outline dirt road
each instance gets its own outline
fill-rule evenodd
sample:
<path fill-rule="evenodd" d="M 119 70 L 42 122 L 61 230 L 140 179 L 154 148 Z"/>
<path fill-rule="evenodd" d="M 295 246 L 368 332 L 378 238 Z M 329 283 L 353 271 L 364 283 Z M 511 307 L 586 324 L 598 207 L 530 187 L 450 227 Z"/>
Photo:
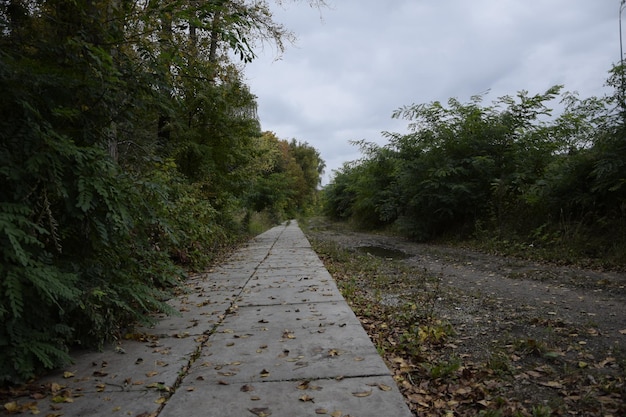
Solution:
<path fill-rule="evenodd" d="M 455 354 L 475 362 L 492 363 L 497 352 L 505 352 L 512 378 L 502 378 L 503 395 L 511 395 L 523 402 L 534 401 L 547 406 L 554 414 L 609 415 L 615 411 L 626 412 L 624 378 L 626 367 L 626 274 L 594 271 L 545 264 L 485 254 L 465 249 L 419 244 L 395 237 L 355 232 L 322 224 L 310 229 L 311 238 L 335 243 L 346 249 L 382 256 L 385 262 L 400 262 L 417 276 L 425 273 L 435 277 L 436 285 L 429 285 L 434 312 L 453 326 L 456 335 L 451 343 Z M 405 286 L 395 293 L 392 286 L 380 300 L 389 303 L 411 302 Z M 415 287 L 423 286 L 423 281 L 415 279 Z M 584 400 L 593 404 L 578 404 Z"/>

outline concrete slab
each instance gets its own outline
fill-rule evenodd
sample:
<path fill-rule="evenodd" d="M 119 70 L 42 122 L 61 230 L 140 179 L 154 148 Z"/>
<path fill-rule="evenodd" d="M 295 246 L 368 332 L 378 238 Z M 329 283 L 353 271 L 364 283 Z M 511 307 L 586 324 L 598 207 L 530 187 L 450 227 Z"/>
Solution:
<path fill-rule="evenodd" d="M 291 273 L 282 270 L 275 273 L 271 271 L 261 271 L 250 280 L 248 285 L 242 292 L 238 301 L 238 306 L 288 304 L 296 303 L 343 301 L 343 298 L 339 292 L 334 281 L 324 270 L 314 271 L 303 269 L 298 269 Z"/>
<path fill-rule="evenodd" d="M 316 380 L 289 381 L 256 383 L 239 383 L 227 385 L 192 379 L 179 390 L 175 396 L 169 400 L 159 417 L 177 417 L 183 414 L 187 417 L 201 417 L 212 416 L 229 417 L 262 416 L 285 417 L 325 415 L 364 417 L 379 417 L 383 416 L 404 417 L 412 416 L 398 391 L 394 389 L 395 383 L 390 376 Z"/>
<path fill-rule="evenodd" d="M 333 326 L 344 327 L 349 324 L 357 324 L 358 320 L 345 301 L 339 302 L 311 303 L 265 306 L 241 306 L 233 314 L 226 317 L 218 330 L 229 329 L 236 331 L 261 330 L 268 327 L 287 328 L 322 328 Z"/>
<path fill-rule="evenodd" d="M 72 397 L 67 397 L 70 402 L 61 401 L 61 397 L 51 397 L 57 398 L 56 402 L 47 399 L 38 401 L 37 406 L 42 415 L 53 416 L 107 417 L 150 416 L 156 416 L 166 398 L 158 390 L 143 390 L 145 391 L 86 393 L 88 394 L 73 393 Z"/>
<path fill-rule="evenodd" d="M 168 303 L 180 314 L 172 317 L 159 317 L 158 323 L 150 327 L 139 327 L 128 334 L 129 338 L 108 346 L 101 352 L 81 352 L 74 355 L 75 364 L 36 381 L 48 389 L 49 395 L 36 401 L 38 410 L 54 416 L 126 416 L 145 417 L 212 416 L 227 417 L 333 415 L 366 417 L 392 416 L 407 417 L 412 416 L 389 372 L 360 323 L 341 295 L 334 281 L 295 222 L 289 222 L 259 235 L 221 265 L 208 272 L 189 277 L 182 292 Z"/>
<path fill-rule="evenodd" d="M 182 369 L 187 368 L 190 358 L 196 355 L 200 345 L 206 338 L 185 337 L 187 338 L 152 338 L 141 341 L 130 340 L 107 346 L 100 352 L 88 351 L 77 352 L 73 355 L 74 363 L 37 381 L 43 385 L 50 384 L 57 384 L 75 394 L 102 393 L 112 393 L 134 391 L 143 391 L 160 388 L 174 387 Z"/>
<path fill-rule="evenodd" d="M 322 378 L 351 377 L 367 375 L 389 375 L 389 371 L 360 325 L 352 323 L 341 327 L 337 324 L 320 327 L 295 327 L 285 328 L 281 326 L 265 327 L 239 331 L 225 327 L 220 327 L 207 344 L 198 360 L 191 366 L 190 377 L 194 378 L 199 377 L 207 381 L 245 382 L 273 380 L 290 380 L 300 378 Z"/>

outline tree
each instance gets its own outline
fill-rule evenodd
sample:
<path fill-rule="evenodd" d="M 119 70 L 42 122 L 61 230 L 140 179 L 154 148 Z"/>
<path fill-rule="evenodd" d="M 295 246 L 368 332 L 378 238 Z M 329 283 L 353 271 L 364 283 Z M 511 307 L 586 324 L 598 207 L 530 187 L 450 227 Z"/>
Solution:
<path fill-rule="evenodd" d="M 162 301 L 184 272 L 179 266 L 200 267 L 221 247 L 241 237 L 240 218 L 249 184 L 257 179 L 246 169 L 255 164 L 254 142 L 261 136 L 253 96 L 243 82 L 240 69 L 228 60 L 228 51 L 237 53 L 244 62 L 253 58 L 256 41 L 272 40 L 281 48 L 291 34 L 273 20 L 266 1 L 227 0 L 159 2 L 155 1 L 101 0 L 56 1 L 11 0 L 0 3 L 0 87 L 2 91 L 0 130 L 0 240 L 0 383 L 13 382 L 30 378 L 43 368 L 52 368 L 68 360 L 67 350 L 75 343 L 97 347 L 137 321 L 147 321 L 152 311 L 170 311 Z M 291 190 L 291 178 L 285 175 L 283 191 Z"/>

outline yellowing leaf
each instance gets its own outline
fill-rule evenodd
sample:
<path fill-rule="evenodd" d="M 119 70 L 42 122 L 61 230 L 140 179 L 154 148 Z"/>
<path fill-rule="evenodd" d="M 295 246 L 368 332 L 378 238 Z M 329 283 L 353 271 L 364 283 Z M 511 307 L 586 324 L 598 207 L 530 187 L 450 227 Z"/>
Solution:
<path fill-rule="evenodd" d="M 372 390 L 368 390 L 370 391 L 354 392 L 351 394 L 355 396 L 356 397 L 367 397 L 371 395 L 372 394 Z"/>
<path fill-rule="evenodd" d="M 59 395 L 55 396 L 50 400 L 54 403 L 60 404 L 61 403 L 72 403 L 73 401 L 73 399 L 68 397 L 60 396 L 62 395 Z"/>
<path fill-rule="evenodd" d="M 377 385 L 380 390 L 384 391 L 388 391 L 392 390 L 392 386 L 391 388 L 390 386 L 380 383 Z"/>
<path fill-rule="evenodd" d="M 163 404 L 166 400 L 166 398 L 164 397 L 159 397 L 156 401 L 155 399 L 155 403 L 159 404 Z"/>
<path fill-rule="evenodd" d="M 4 406 L 4 407 L 7 412 L 12 413 L 18 412 L 20 409 L 19 405 L 14 401 L 3 404 L 5 405 Z"/>
<path fill-rule="evenodd" d="M 63 373 L 63 377 L 67 379 L 70 378 L 74 377 L 75 375 L 74 373 L 67 371 L 66 371 Z"/>

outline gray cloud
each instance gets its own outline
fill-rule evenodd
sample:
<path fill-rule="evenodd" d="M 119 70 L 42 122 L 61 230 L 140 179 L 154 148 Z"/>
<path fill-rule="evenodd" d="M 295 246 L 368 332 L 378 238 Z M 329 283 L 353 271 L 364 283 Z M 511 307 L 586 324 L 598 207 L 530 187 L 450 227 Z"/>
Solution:
<path fill-rule="evenodd" d="M 538 94 L 555 84 L 564 84 L 567 91 L 579 91 L 582 97 L 607 94 L 604 84 L 611 66 L 619 60 L 618 14 L 619 0 L 548 0 L 536 1 L 512 0 L 404 0 L 335 0 L 331 9 L 319 11 L 302 3 L 274 10 L 275 18 L 297 34 L 299 40 L 278 60 L 270 47 L 244 70 L 252 91 L 258 97 L 259 113 L 263 130 L 273 130 L 280 138 L 304 140 L 318 149 L 327 163 L 329 173 L 345 162 L 359 157 L 359 151 L 348 141 L 364 139 L 382 144 L 386 143 L 380 131 L 403 132 L 407 123 L 390 119 L 393 110 L 406 104 L 448 100 L 451 96 L 466 101 L 473 95 L 489 91 L 488 102 L 502 95 L 512 95 L 523 89 Z"/>

